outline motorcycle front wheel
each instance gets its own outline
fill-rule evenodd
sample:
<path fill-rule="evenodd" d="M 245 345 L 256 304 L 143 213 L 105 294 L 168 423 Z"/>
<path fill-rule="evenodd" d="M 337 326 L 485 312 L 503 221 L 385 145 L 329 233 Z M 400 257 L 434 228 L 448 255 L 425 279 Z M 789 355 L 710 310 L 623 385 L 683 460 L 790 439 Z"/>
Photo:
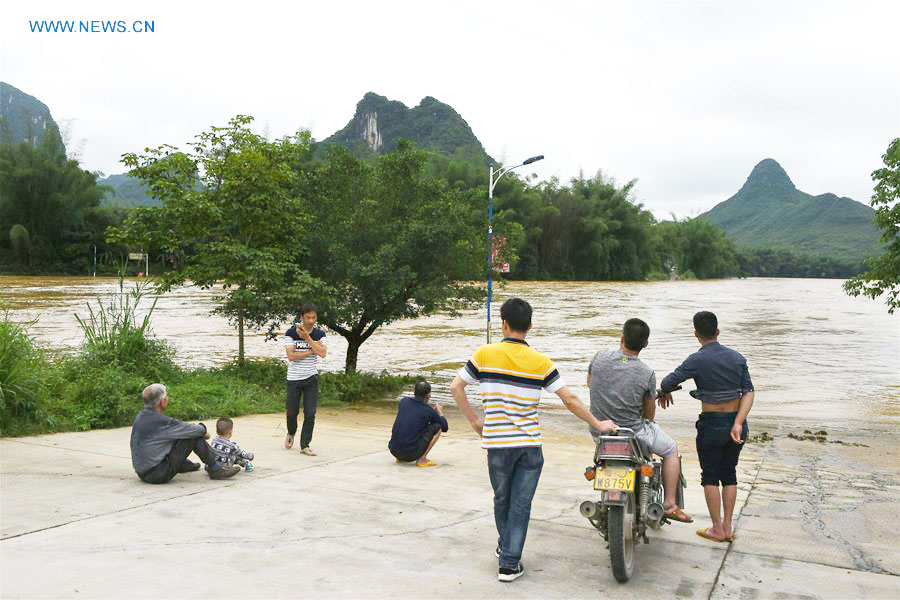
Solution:
<path fill-rule="evenodd" d="M 626 494 L 626 501 L 624 506 L 610 506 L 608 517 L 608 538 L 612 570 L 614 576 L 618 582 L 623 583 L 627 582 L 633 574 L 634 560 L 634 534 L 635 502 L 633 494 Z"/>

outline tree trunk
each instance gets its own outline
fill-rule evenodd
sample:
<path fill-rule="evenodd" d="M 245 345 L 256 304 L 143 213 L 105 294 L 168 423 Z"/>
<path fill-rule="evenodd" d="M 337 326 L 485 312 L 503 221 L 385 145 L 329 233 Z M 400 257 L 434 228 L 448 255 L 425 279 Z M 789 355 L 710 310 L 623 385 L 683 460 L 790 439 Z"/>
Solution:
<path fill-rule="evenodd" d="M 345 364 L 345 374 L 350 374 L 356 372 L 359 349 L 363 341 L 357 337 L 347 337 L 348 345 Z"/>
<path fill-rule="evenodd" d="M 238 316 L 239 352 L 238 361 L 240 366 L 243 367 L 244 363 L 244 320 L 242 312 Z"/>

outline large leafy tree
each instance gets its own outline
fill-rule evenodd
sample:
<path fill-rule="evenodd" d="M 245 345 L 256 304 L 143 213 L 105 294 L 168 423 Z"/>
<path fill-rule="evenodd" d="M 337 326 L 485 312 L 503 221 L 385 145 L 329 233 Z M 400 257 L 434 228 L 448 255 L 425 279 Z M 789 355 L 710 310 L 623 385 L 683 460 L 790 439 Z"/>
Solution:
<path fill-rule="evenodd" d="M 900 202 L 900 138 L 894 138 L 883 157 L 884 167 L 876 170 L 872 174 L 875 186 L 871 204 L 876 210 L 873 222 L 882 231 L 881 240 L 884 245 L 884 254 L 867 261 L 868 271 L 847 281 L 844 286 L 847 293 L 853 296 L 864 295 L 873 299 L 887 293 L 886 303 L 890 314 L 900 305 Z"/>
<path fill-rule="evenodd" d="M 92 225 L 97 219 L 104 188 L 96 184 L 97 174 L 82 170 L 77 161 L 66 159 L 57 139 L 53 136 L 45 136 L 43 141 L 36 147 L 26 143 L 0 145 L 0 235 L 6 239 L 12 226 L 19 225 L 24 229 L 30 242 L 30 265 L 38 267 L 63 261 L 64 254 L 71 254 L 70 245 L 77 242 L 98 243 L 102 237 Z"/>
<path fill-rule="evenodd" d="M 315 290 L 315 284 L 292 259 L 304 248 L 311 219 L 306 199 L 296 195 L 312 148 L 307 133 L 271 142 L 249 130 L 252 117 L 236 116 L 227 127 L 215 127 L 195 137 L 187 152 L 168 145 L 146 150 L 144 155 L 126 154 L 122 162 L 131 168 L 129 174 L 141 180 L 162 205 L 134 209 L 121 228 L 110 231 L 110 239 L 165 254 L 173 267 L 157 278 L 160 293 L 190 282 L 205 289 L 222 284 L 222 293 L 215 298 L 219 305 L 214 311 L 227 316 L 238 332 L 238 361 L 244 361 L 244 331 L 247 326 L 261 326 L 273 317 L 272 295 L 298 286 Z"/>
<path fill-rule="evenodd" d="M 725 277 L 739 273 L 738 255 L 733 244 L 722 229 L 701 218 L 694 218 L 661 222 L 657 227 L 659 250 L 663 272 L 668 272 L 674 265 L 679 273 L 684 274 L 690 272 L 700 279 Z"/>
<path fill-rule="evenodd" d="M 283 295 L 284 316 L 290 316 L 302 300 L 313 301 L 319 309 L 319 320 L 348 341 L 345 372 L 355 372 L 360 347 L 380 326 L 399 320 L 472 306 L 483 297 L 483 288 L 470 283 L 471 278 L 480 276 L 485 249 L 483 231 L 471 220 L 472 206 L 462 193 L 448 186 L 444 180 L 426 174 L 426 154 L 407 143 L 400 143 L 397 149 L 370 162 L 359 160 L 342 147 L 330 147 L 323 160 L 302 184 L 305 194 L 316 199 L 307 207 L 315 225 L 309 228 L 308 247 L 295 253 L 294 260 L 325 285 L 321 289 L 300 290 L 301 296 Z"/>

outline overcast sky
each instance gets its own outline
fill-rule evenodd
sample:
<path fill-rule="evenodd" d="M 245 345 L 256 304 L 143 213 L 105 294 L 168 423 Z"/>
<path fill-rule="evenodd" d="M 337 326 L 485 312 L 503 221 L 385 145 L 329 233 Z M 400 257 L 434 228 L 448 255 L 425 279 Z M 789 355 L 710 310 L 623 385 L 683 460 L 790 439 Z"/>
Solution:
<path fill-rule="evenodd" d="M 453 1 L 309 2 L 45 2 L 4 2 L 0 24 L 0 79 L 47 103 L 56 121 L 72 120 L 72 146 L 83 138 L 82 166 L 109 174 L 123 172 L 120 154 L 164 143 L 180 144 L 212 125 L 224 125 L 234 114 L 248 114 L 274 138 L 306 127 L 320 140 L 346 125 L 363 95 L 370 90 L 413 107 L 428 94 L 456 108 L 492 156 L 511 165 L 539 152 L 547 158 L 530 169 L 541 179 L 604 171 L 621 182 L 638 178 L 636 198 L 658 216 L 699 214 L 735 193 L 760 159 L 775 158 L 801 190 L 814 194 L 830 192 L 868 203 L 873 189 L 870 177 L 891 139 L 900 135 L 900 52 L 896 51 L 900 1 L 830 1 L 528 2 Z M 154 21 L 154 33 L 31 33 L 29 20 L 97 20 Z"/>

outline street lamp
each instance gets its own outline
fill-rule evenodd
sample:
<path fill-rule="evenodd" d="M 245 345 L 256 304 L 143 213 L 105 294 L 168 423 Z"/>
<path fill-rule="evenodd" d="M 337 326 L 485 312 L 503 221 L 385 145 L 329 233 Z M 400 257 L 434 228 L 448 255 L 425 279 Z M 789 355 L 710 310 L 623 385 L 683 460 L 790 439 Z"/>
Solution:
<path fill-rule="evenodd" d="M 492 165 L 489 169 L 489 184 L 488 193 L 489 197 L 488 210 L 488 264 L 487 287 L 488 292 L 487 299 L 487 312 L 486 335 L 487 343 L 491 343 L 491 311 L 492 289 L 493 254 L 493 230 L 492 226 L 493 218 L 493 191 L 496 184 L 502 176 L 516 168 L 536 162 L 543 159 L 544 155 L 539 155 L 527 159 L 520 164 L 510 167 L 502 167 L 495 172 Z"/>

